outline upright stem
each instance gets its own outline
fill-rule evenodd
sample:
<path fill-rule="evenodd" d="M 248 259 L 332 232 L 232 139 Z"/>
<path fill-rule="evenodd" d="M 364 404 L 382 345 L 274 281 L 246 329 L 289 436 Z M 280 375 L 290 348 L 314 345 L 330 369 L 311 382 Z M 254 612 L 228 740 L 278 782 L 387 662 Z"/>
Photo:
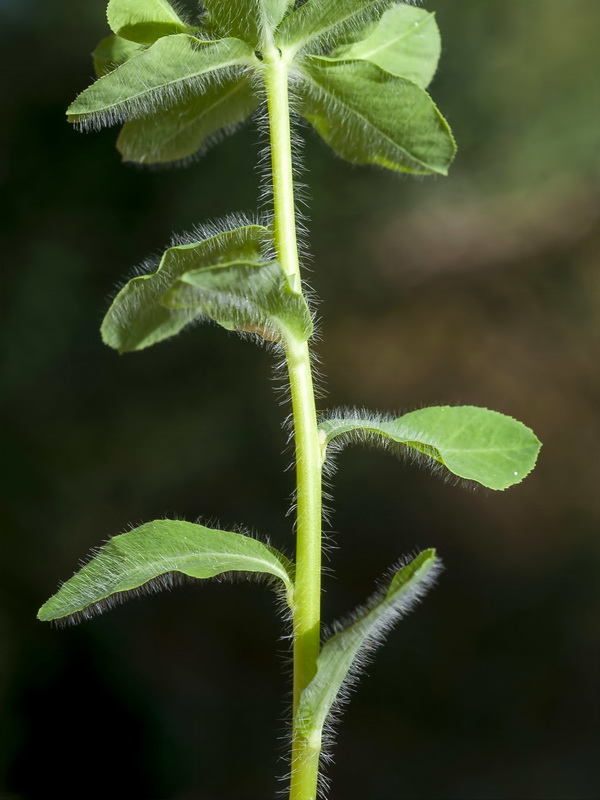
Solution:
<path fill-rule="evenodd" d="M 285 344 L 290 383 L 294 426 L 297 488 L 297 527 L 296 576 L 293 609 L 294 645 L 294 673 L 293 701 L 294 720 L 301 693 L 315 675 L 320 646 L 321 544 L 321 477 L 322 461 L 309 350 L 307 342 L 291 339 Z M 272 164 L 274 207 L 274 234 L 278 259 L 294 290 L 301 293 L 301 285 L 296 230 L 287 63 L 279 50 L 273 46 L 264 54 L 264 76 L 267 94 Z M 320 743 L 302 736 L 294 730 L 292 752 L 290 800 L 316 800 Z"/>

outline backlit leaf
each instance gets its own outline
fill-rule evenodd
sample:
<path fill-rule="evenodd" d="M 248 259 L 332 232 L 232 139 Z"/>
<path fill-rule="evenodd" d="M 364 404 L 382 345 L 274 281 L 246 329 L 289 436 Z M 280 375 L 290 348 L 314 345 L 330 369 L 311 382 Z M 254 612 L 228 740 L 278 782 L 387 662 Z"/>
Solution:
<path fill-rule="evenodd" d="M 179 333 L 183 328 L 201 315 L 196 308 L 168 308 L 161 300 L 186 272 L 200 268 L 236 262 L 253 263 L 259 260 L 271 244 L 271 233 L 264 226 L 247 224 L 230 230 L 211 232 L 203 239 L 175 245 L 166 250 L 157 267 L 154 263 L 147 274 L 140 275 L 130 280 L 116 296 L 102 324 L 101 332 L 105 343 L 121 352 L 140 350 Z"/>
<path fill-rule="evenodd" d="M 276 43 L 281 47 L 292 47 L 297 49 L 315 39 L 323 37 L 326 42 L 334 35 L 338 36 L 350 27 L 357 24 L 363 24 L 369 17 L 373 17 L 386 3 L 379 0 L 309 0 L 284 19 L 276 36 Z"/>
<path fill-rule="evenodd" d="M 316 675 L 302 693 L 295 720 L 295 731 L 309 740 L 316 748 L 319 744 L 324 723 L 336 701 L 346 699 L 340 696 L 340 689 L 355 679 L 363 663 L 370 660 L 371 653 L 397 621 L 411 611 L 416 604 L 432 586 L 441 566 L 434 550 L 426 550 L 397 570 L 385 592 L 376 593 L 365 606 L 357 610 L 348 623 L 326 641 L 318 658 Z"/>
<path fill-rule="evenodd" d="M 402 3 L 393 6 L 384 13 L 380 20 L 368 27 L 364 38 L 351 44 L 338 47 L 332 54 L 333 58 L 348 60 L 356 59 L 370 61 L 390 73 L 410 80 L 423 88 L 428 86 L 436 72 L 441 50 L 441 40 L 434 14 L 413 6 Z"/>
<path fill-rule="evenodd" d="M 79 95 L 67 111 L 69 121 L 100 127 L 121 122 L 129 118 L 145 117 L 202 93 L 211 83 L 218 82 L 229 76 L 233 67 L 241 68 L 254 58 L 251 47 L 236 39 L 225 39 L 215 42 L 200 41 L 188 34 L 163 37 L 138 55 L 102 77 Z"/>
<path fill-rule="evenodd" d="M 396 443 L 412 448 L 444 466 L 450 472 L 462 478 L 474 481 L 490 489 L 501 490 L 520 482 L 534 468 L 541 445 L 534 433 L 522 423 L 508 416 L 482 408 L 470 406 L 441 406 L 416 410 L 396 419 L 358 414 L 324 420 L 320 426 L 326 445 L 340 435 L 345 439 L 372 442 L 376 444 Z"/>
<path fill-rule="evenodd" d="M 98 45 L 92 55 L 96 77 L 102 77 L 130 59 L 138 55 L 146 49 L 146 46 L 113 35 L 102 40 Z"/>
<path fill-rule="evenodd" d="M 216 139 L 215 135 L 232 131 L 236 126 L 250 116 L 259 104 L 259 100 L 253 91 L 248 76 L 230 78 L 221 83 L 209 86 L 203 94 L 180 102 L 167 110 L 161 111 L 152 117 L 129 121 L 124 125 L 116 145 L 126 161 L 151 164 L 183 160 L 206 148 Z"/>
<path fill-rule="evenodd" d="M 392 170 L 422 175 L 436 173 L 445 175 L 455 154 L 456 147 L 448 125 L 427 93 L 411 81 L 392 75 L 368 61 L 338 62 L 318 57 L 307 57 L 302 63 L 302 75 L 306 92 L 300 111 L 338 155 L 354 164 L 375 164 Z"/>
<path fill-rule="evenodd" d="M 111 30 L 120 37 L 136 42 L 149 44 L 164 36 L 191 32 L 190 27 L 177 13 L 171 4 L 165 0 L 110 0 L 107 10 L 107 17 Z"/>
<path fill-rule="evenodd" d="M 262 573 L 272 576 L 283 583 L 290 601 L 293 585 L 293 566 L 287 558 L 273 548 L 243 534 L 213 529 L 183 521 L 158 520 L 114 537 L 92 554 L 90 560 L 43 605 L 37 616 L 42 621 L 63 619 L 75 615 L 74 621 L 102 611 L 104 607 L 145 589 L 152 591 L 171 584 L 173 575 L 177 573 L 194 578 L 204 579 L 231 572 Z"/>

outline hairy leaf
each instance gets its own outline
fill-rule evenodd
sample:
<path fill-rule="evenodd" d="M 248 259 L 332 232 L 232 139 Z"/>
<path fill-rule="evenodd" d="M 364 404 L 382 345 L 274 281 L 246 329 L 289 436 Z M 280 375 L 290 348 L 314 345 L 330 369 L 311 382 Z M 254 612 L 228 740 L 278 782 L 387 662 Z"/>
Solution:
<path fill-rule="evenodd" d="M 534 433 L 521 422 L 497 412 L 473 406 L 442 406 L 421 409 L 395 419 L 359 414 L 325 420 L 320 425 L 326 445 L 337 437 L 372 441 L 384 445 L 389 442 L 407 446 L 442 464 L 450 472 L 462 478 L 474 481 L 490 489 L 501 490 L 520 482 L 534 467 L 541 445 Z"/>
<path fill-rule="evenodd" d="M 161 302 L 165 295 L 185 273 L 196 269 L 234 262 L 255 263 L 271 245 L 271 232 L 263 226 L 247 224 L 232 230 L 210 232 L 203 240 L 177 244 L 167 249 L 160 260 L 158 267 L 154 264 L 151 272 L 133 278 L 118 293 L 104 319 L 101 330 L 104 342 L 122 353 L 142 349 L 177 334 L 187 325 L 201 316 L 196 308 L 169 308 Z"/>
<path fill-rule="evenodd" d="M 390 73 L 410 80 L 424 89 L 428 86 L 436 72 L 441 50 L 441 40 L 434 14 L 404 3 L 393 6 L 384 13 L 380 20 L 369 26 L 362 39 L 351 44 L 340 46 L 331 54 L 334 58 L 344 60 L 366 60 L 375 64 Z"/>
<path fill-rule="evenodd" d="M 155 42 L 158 38 L 170 35 L 191 32 L 190 26 L 182 20 L 170 3 L 165 0 L 110 0 L 107 10 L 107 17 L 111 30 L 120 37 L 136 42 L 148 44 Z"/>
<path fill-rule="evenodd" d="M 226 36 L 236 36 L 250 43 L 254 46 L 258 46 L 279 24 L 289 9 L 293 7 L 295 0 L 230 0 L 226 3 L 221 0 L 204 0 L 204 5 L 208 12 L 207 28 Z"/>
<path fill-rule="evenodd" d="M 113 35 L 101 40 L 92 55 L 95 73 L 99 78 L 111 72 L 119 66 L 147 49 L 146 46 Z"/>
<path fill-rule="evenodd" d="M 348 681 L 354 679 L 363 662 L 368 660 L 373 650 L 398 620 L 407 614 L 432 586 L 441 566 L 434 549 L 423 552 L 396 571 L 386 591 L 376 593 L 364 607 L 357 610 L 351 620 L 326 641 L 318 658 L 316 675 L 302 693 L 295 720 L 295 731 L 308 739 L 315 739 L 315 745 L 319 743 L 324 723 L 336 701 L 346 699 L 339 694 Z"/>
<path fill-rule="evenodd" d="M 243 534 L 213 529 L 183 521 L 157 520 L 112 538 L 94 553 L 87 564 L 61 586 L 58 592 L 43 605 L 37 616 L 42 621 L 56 620 L 76 615 L 75 620 L 102 610 L 105 602 L 123 599 L 123 594 L 146 588 L 157 589 L 156 579 L 163 579 L 162 585 L 169 585 L 168 578 L 176 572 L 193 578 L 204 579 L 231 572 L 262 573 L 275 577 L 283 583 L 290 598 L 293 586 L 293 566 L 287 558 L 273 548 Z"/>
<path fill-rule="evenodd" d="M 308 0 L 283 20 L 276 37 L 276 43 L 281 47 L 292 47 L 296 49 L 314 40 L 322 37 L 327 41 L 331 34 L 338 36 L 352 26 L 361 25 L 389 3 L 381 0 Z"/>
<path fill-rule="evenodd" d="M 254 56 L 250 47 L 237 39 L 225 39 L 215 42 L 200 41 L 186 34 L 163 37 L 143 52 L 102 77 L 79 95 L 67 111 L 69 121 L 100 127 L 121 122 L 127 119 L 148 116 L 157 111 L 167 109 L 181 101 L 201 93 L 212 83 L 218 82 L 231 75 L 232 68 L 245 66 Z"/>
<path fill-rule="evenodd" d="M 267 341 L 278 341 L 292 338 L 298 341 L 307 341 L 312 333 L 312 323 L 310 311 L 302 295 L 293 290 L 277 262 L 263 263 L 257 262 L 224 264 L 187 271 L 163 299 L 163 304 L 174 309 L 194 309 L 198 315 L 207 315 L 226 329 L 255 334 Z"/>
<path fill-rule="evenodd" d="M 187 158 L 207 148 L 221 133 L 226 134 L 250 116 L 259 104 L 259 100 L 253 91 L 248 77 L 237 76 L 213 86 L 209 86 L 203 94 L 180 102 L 168 110 L 158 112 L 154 117 L 125 122 L 116 145 L 126 161 L 150 164 L 177 161 Z"/>
<path fill-rule="evenodd" d="M 338 155 L 354 164 L 375 164 L 392 170 L 423 175 L 437 173 L 445 175 L 456 151 L 455 143 L 448 125 L 427 93 L 411 81 L 393 75 L 366 61 L 338 62 L 318 57 L 307 57 L 302 64 L 302 75 L 306 91 L 300 111 Z"/>

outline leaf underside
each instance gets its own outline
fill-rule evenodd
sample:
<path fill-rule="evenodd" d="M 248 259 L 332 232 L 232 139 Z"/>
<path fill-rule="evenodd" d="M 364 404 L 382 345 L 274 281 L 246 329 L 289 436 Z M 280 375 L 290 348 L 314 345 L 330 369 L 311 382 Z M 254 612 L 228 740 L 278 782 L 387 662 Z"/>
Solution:
<path fill-rule="evenodd" d="M 470 406 L 442 406 L 421 409 L 395 419 L 359 414 L 327 419 L 320 424 L 327 445 L 339 436 L 349 440 L 357 439 L 383 445 L 394 443 L 410 448 L 443 465 L 449 472 L 463 479 L 474 481 L 490 489 L 501 490 L 520 482 L 534 468 L 541 445 L 534 433 L 522 423 L 508 416 L 482 408 Z"/>
<path fill-rule="evenodd" d="M 427 93 L 413 82 L 390 74 L 369 61 L 339 61 L 317 57 L 306 57 L 302 63 L 302 76 L 305 90 L 300 111 L 336 153 L 346 160 L 356 164 L 373 164 L 397 171 L 423 175 L 436 173 L 445 175 L 456 151 L 454 140 L 446 122 Z"/>
<path fill-rule="evenodd" d="M 180 34 L 161 38 L 149 47 L 106 74 L 79 95 L 67 111 L 69 121 L 98 127 L 119 123 L 129 119 L 150 116 L 160 110 L 164 110 L 201 93 L 212 84 L 218 83 L 244 67 L 253 56 L 251 47 L 240 40 L 228 38 L 213 42 L 201 41 L 187 34 Z"/>
<path fill-rule="evenodd" d="M 424 89 L 429 85 L 437 69 L 441 50 L 441 40 L 434 13 L 403 3 L 391 7 L 376 21 L 370 24 L 354 42 L 337 47 L 332 54 L 332 58 L 343 60 L 367 60 L 393 75 L 408 79 Z"/>
<path fill-rule="evenodd" d="M 284 19 L 275 37 L 275 43 L 282 47 L 288 47 L 292 46 L 301 47 L 315 40 L 327 43 L 331 39 L 338 37 L 357 24 L 364 23 L 380 9 L 389 4 L 380 0 L 308 0 Z"/>
<path fill-rule="evenodd" d="M 290 596 L 293 584 L 293 566 L 285 556 L 259 541 L 243 534 L 213 529 L 184 521 L 158 520 L 112 538 L 95 553 L 87 564 L 61 586 L 58 592 L 43 605 L 37 616 L 42 621 L 63 619 L 75 615 L 89 616 L 101 610 L 106 601 L 123 599 L 123 594 L 142 589 L 152 581 L 151 587 L 156 588 L 156 580 L 176 573 L 193 578 L 204 579 L 231 572 L 262 573 L 274 577 L 283 584 Z"/>
<path fill-rule="evenodd" d="M 312 333 L 311 314 L 303 297 L 291 289 L 279 265 L 268 258 L 267 253 L 272 244 L 271 231 L 261 225 L 246 225 L 241 227 L 221 232 L 204 239 L 174 246 L 165 251 L 157 268 L 145 275 L 141 275 L 130 280 L 117 295 L 105 317 L 101 330 L 104 342 L 122 353 L 142 349 L 175 335 L 192 322 L 210 318 L 227 329 L 256 334 L 267 341 L 279 341 L 287 335 L 306 340 Z"/>
<path fill-rule="evenodd" d="M 434 550 L 426 550 L 396 571 L 385 592 L 376 593 L 366 605 L 356 611 L 350 622 L 325 642 L 318 658 L 316 675 L 301 695 L 295 722 L 295 731 L 308 739 L 314 737 L 320 741 L 321 732 L 330 712 L 340 697 L 340 690 L 352 679 L 363 661 L 368 661 L 371 651 L 398 620 L 411 610 L 433 584 L 441 567 Z"/>
<path fill-rule="evenodd" d="M 110 0 L 107 9 L 107 20 L 114 33 L 123 38 L 140 43 L 154 43 L 159 37 L 188 32 L 191 28 L 177 13 L 171 4 L 165 0 Z"/>
<path fill-rule="evenodd" d="M 312 333 L 312 322 L 309 309 L 303 297 L 292 289 L 277 262 L 267 262 L 222 264 L 214 267 L 201 268 L 186 272 L 169 292 L 163 297 L 163 305 L 173 309 L 193 309 L 199 314 L 206 314 L 223 327 L 230 330 L 255 334 L 264 340 L 277 342 L 291 337 L 296 341 L 307 341 Z"/>
<path fill-rule="evenodd" d="M 102 39 L 92 54 L 95 74 L 99 78 L 109 73 L 129 60 L 140 54 L 147 49 L 146 45 L 133 42 L 115 35 Z"/>
<path fill-rule="evenodd" d="M 262 46 L 263 39 L 267 30 L 274 31 L 285 15 L 294 6 L 294 0 L 229 0 L 225 2 L 221 0 L 204 0 L 204 5 L 208 13 L 208 17 L 205 23 L 208 30 L 223 36 L 235 36 L 249 43 L 254 47 Z"/>
<path fill-rule="evenodd" d="M 260 100 L 252 89 L 250 78 L 242 75 L 226 79 L 221 83 L 209 86 L 201 95 L 185 99 L 168 109 L 159 111 L 153 117 L 131 120 L 125 123 L 118 138 L 117 146 L 125 161 L 149 164 L 182 161 L 202 151 L 211 144 L 215 135 L 228 133 L 245 120 L 256 110 Z"/>

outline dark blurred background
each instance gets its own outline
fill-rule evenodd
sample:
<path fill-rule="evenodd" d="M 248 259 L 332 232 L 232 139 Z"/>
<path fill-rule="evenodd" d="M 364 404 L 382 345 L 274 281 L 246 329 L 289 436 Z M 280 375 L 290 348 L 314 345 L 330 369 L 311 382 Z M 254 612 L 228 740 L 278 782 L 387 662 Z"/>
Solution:
<path fill-rule="evenodd" d="M 348 450 L 338 460 L 324 601 L 325 620 L 341 617 L 369 594 L 377 577 L 402 554 L 435 545 L 447 566 L 437 589 L 391 636 L 345 713 L 339 734 L 329 800 L 587 800 L 600 796 L 598 772 L 600 382 L 598 376 L 600 313 L 598 154 L 600 139 L 600 13 L 596 0 L 428 0 L 441 26 L 445 53 L 431 92 L 453 126 L 461 151 L 448 179 L 404 179 L 337 161 L 308 130 L 305 149 L 311 284 L 321 299 L 322 338 L 316 345 L 327 390 L 322 406 L 353 405 L 400 412 L 429 404 L 481 404 L 514 416 L 531 425 L 545 444 L 537 469 L 523 484 L 503 493 L 466 491 L 378 452 Z M 3 492 L 0 632 L 1 800 L 140 798 L 144 800 L 267 800 L 275 795 L 284 766 L 288 644 L 267 588 L 251 584 L 196 584 L 129 604 L 78 628 L 58 630 L 35 621 L 36 610 L 92 547 L 131 524 L 175 514 L 250 526 L 292 554 L 289 462 L 269 354 L 214 327 L 199 328 L 143 353 L 120 357 L 102 345 L 97 330 L 115 283 L 147 254 L 161 251 L 172 233 L 232 211 L 254 211 L 261 177 L 255 165 L 264 141 L 249 125 L 188 170 L 143 171 L 120 163 L 113 130 L 82 136 L 66 124 L 63 110 L 93 76 L 88 54 L 106 31 L 103 0 L 0 0 L 2 62 L 0 153 L 4 271 L 1 375 Z"/>

